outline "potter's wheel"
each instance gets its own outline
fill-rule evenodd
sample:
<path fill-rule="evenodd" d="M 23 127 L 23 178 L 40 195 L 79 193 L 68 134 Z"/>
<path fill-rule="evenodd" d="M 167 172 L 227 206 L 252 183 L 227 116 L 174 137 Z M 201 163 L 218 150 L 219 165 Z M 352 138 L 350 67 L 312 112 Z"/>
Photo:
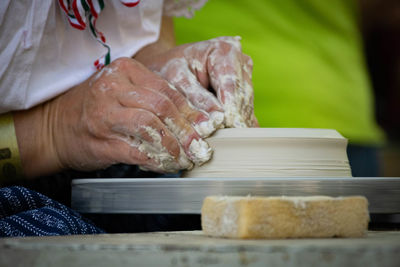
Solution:
<path fill-rule="evenodd" d="M 157 178 L 137 179 L 133 178 L 121 179 L 78 179 L 72 181 L 72 208 L 83 213 L 115 213 L 192 214 L 199 214 L 202 202 L 206 195 L 232 195 L 244 196 L 248 195 L 269 196 L 306 196 L 319 195 L 336 196 L 363 195 L 368 199 L 370 212 L 376 214 L 400 214 L 400 178 L 385 178 L 381 177 L 371 178 L 329 178 L 325 177 L 321 178 L 269 178 L 186 178 Z"/>
<path fill-rule="evenodd" d="M 221 129 L 207 140 L 214 149 L 214 155 L 211 161 L 204 165 L 184 174 L 187 178 L 176 178 L 138 179 L 134 178 L 122 179 L 86 179 L 74 180 L 72 184 L 72 208 L 83 213 L 120 213 L 181 214 L 199 214 L 203 200 L 207 195 L 258 196 L 308 196 L 317 195 L 338 196 L 363 195 L 369 200 L 369 212 L 379 214 L 400 214 L 400 178 L 352 178 L 346 152 L 347 140 L 334 130 L 324 129 L 301 129 L 255 128 L 239 129 Z"/>

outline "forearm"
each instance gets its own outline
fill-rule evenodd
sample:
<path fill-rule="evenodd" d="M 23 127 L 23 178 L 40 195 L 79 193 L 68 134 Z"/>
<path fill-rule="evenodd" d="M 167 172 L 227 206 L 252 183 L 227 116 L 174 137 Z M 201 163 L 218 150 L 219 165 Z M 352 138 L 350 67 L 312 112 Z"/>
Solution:
<path fill-rule="evenodd" d="M 55 112 L 53 108 L 48 102 L 28 110 L 13 112 L 16 133 L 20 155 L 23 173 L 26 178 L 31 178 L 43 175 L 47 175 L 62 170 L 61 164 L 58 161 L 57 154 L 55 150 L 54 141 L 52 137 L 52 119 L 51 112 Z"/>
<path fill-rule="evenodd" d="M 159 39 L 155 42 L 145 47 L 140 50 L 135 54 L 134 58 L 145 65 L 150 61 L 152 57 L 154 57 L 171 49 L 176 46 L 176 43 L 174 31 L 173 18 L 164 16 L 162 20 Z"/>

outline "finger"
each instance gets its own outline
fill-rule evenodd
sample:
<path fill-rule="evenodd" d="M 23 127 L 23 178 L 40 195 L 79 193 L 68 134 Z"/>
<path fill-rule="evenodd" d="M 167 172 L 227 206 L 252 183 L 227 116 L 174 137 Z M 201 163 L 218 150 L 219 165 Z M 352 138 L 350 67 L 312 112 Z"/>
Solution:
<path fill-rule="evenodd" d="M 251 119 L 251 122 L 249 126 L 250 127 L 260 127 L 259 123 L 254 113 Z"/>
<path fill-rule="evenodd" d="M 254 92 L 252 82 L 252 72 L 253 64 L 252 59 L 248 56 L 242 53 L 242 77 L 239 89 L 238 90 L 238 94 L 242 94 L 244 95 L 242 103 L 240 106 L 240 114 L 242 115 L 244 123 L 249 127 L 253 127 L 254 125 L 258 125 L 257 121 L 254 114 Z"/>
<path fill-rule="evenodd" d="M 125 107 L 142 109 L 150 112 L 159 118 L 176 137 L 185 152 L 194 163 L 200 165 L 209 160 L 211 156 L 211 149 L 207 143 L 202 140 L 200 136 L 185 118 L 180 113 L 178 109 L 170 99 L 164 95 L 156 91 L 146 88 L 134 86 L 127 80 L 123 81 L 121 80 L 118 86 L 123 89 L 117 95 L 119 102 Z"/>
<path fill-rule="evenodd" d="M 140 66 L 143 70 L 140 76 L 134 74 L 133 70 L 129 69 L 130 68 L 134 68 L 135 66 L 130 65 L 127 72 L 126 72 L 132 84 L 136 85 L 156 91 L 166 96 L 173 102 L 180 112 L 188 121 L 196 123 L 196 124 L 209 119 L 208 118 L 207 114 L 198 110 L 191 106 L 187 99 L 174 87 L 168 83 L 165 79 L 145 68 L 144 69 Z"/>
<path fill-rule="evenodd" d="M 224 113 L 217 111 L 212 112 L 210 114 L 203 110 L 195 106 L 181 93 L 171 84 L 169 84 L 168 88 L 172 88 L 163 93 L 172 100 L 178 109 L 180 113 L 184 116 L 187 121 L 191 123 L 198 134 L 203 138 L 207 137 L 214 133 L 216 129 L 220 128 L 223 123 L 224 117 Z"/>
<path fill-rule="evenodd" d="M 139 143 L 132 137 L 121 136 L 117 135 L 119 136 L 114 136 L 114 139 L 109 140 L 105 141 L 100 144 L 102 148 L 100 150 L 101 158 L 106 161 L 106 166 L 112 164 L 121 163 L 134 165 L 138 165 L 142 169 L 148 171 L 152 171 L 162 173 L 176 173 L 180 170 L 185 169 L 190 169 L 192 165 L 189 160 L 185 161 L 189 163 L 189 167 L 185 168 L 185 163 L 176 164 L 176 159 L 169 155 L 162 157 L 149 157 L 149 151 L 141 149 L 141 147 L 132 146 L 132 142 Z"/>
<path fill-rule="evenodd" d="M 177 170 L 191 168 L 192 165 L 173 134 L 169 130 L 159 119 L 157 116 L 146 110 L 139 109 L 121 108 L 119 111 L 114 113 L 113 122 L 112 120 L 110 139 L 118 140 L 127 145 L 131 148 L 120 152 L 123 156 L 125 160 L 140 160 L 141 165 L 152 166 L 152 169 L 157 168 L 166 172 L 173 172 Z M 141 153 L 148 157 L 146 159 Z"/>
<path fill-rule="evenodd" d="M 242 59 L 240 50 L 226 42 L 219 42 L 216 48 L 209 54 L 208 68 L 210 75 L 210 83 L 215 90 L 218 98 L 224 106 L 225 118 L 225 124 L 229 127 L 247 127 L 247 126 L 243 119 L 242 112 L 242 107 L 249 96 L 244 94 L 248 92 L 244 90 L 242 67 Z"/>
<path fill-rule="evenodd" d="M 114 133 L 108 135 L 106 139 L 97 139 L 97 141 L 94 145 L 98 147 L 96 150 L 96 156 L 106 163 L 98 162 L 104 165 L 108 166 L 113 164 L 122 163 L 134 165 L 143 165 L 147 164 L 155 166 L 159 165 L 159 162 L 149 157 L 146 152 L 142 152 L 136 147 L 131 145 L 135 137 L 126 134 Z"/>
<path fill-rule="evenodd" d="M 215 131 L 215 129 L 220 128 L 224 120 L 223 107 L 215 96 L 201 85 L 196 76 L 190 69 L 187 62 L 184 58 L 176 58 L 171 60 L 161 69 L 160 74 L 176 88 L 189 100 L 192 105 L 208 114 L 209 118 L 209 123 L 201 125 L 196 129 L 201 132 L 205 132 L 209 134 Z"/>
<path fill-rule="evenodd" d="M 137 141 L 120 139 L 118 146 L 113 146 L 116 148 L 121 149 L 121 151 L 127 151 L 125 158 L 126 158 L 126 161 L 122 161 L 122 163 L 139 165 L 140 169 L 147 171 L 152 171 L 162 173 L 176 173 L 180 170 L 185 169 L 191 169 L 194 165 L 185 157 L 178 158 L 178 164 L 176 163 L 176 159 L 165 153 L 160 153 L 154 154 L 153 151 L 142 147 L 147 147 L 147 143 L 143 142 L 138 146 L 132 146 L 131 142 L 139 143 Z M 184 151 L 182 150 L 182 155 L 185 155 Z"/>
<path fill-rule="evenodd" d="M 179 112 L 194 128 L 201 137 L 206 137 L 213 133 L 219 125 L 215 121 L 215 114 L 212 121 L 210 118 L 209 114 L 191 104 L 191 102 L 179 91 L 173 85 L 169 83 L 165 80 L 157 75 L 156 78 L 148 79 L 147 83 L 143 83 L 143 87 L 156 91 L 164 95 L 172 101 L 177 108 Z M 220 124 L 222 123 L 222 119 L 220 119 Z M 222 112 L 220 116 L 223 116 Z"/>
<path fill-rule="evenodd" d="M 186 120 L 192 124 L 197 132 L 203 137 L 207 137 L 217 129 L 223 122 L 223 112 L 208 114 L 206 109 L 201 108 L 197 105 L 198 101 L 193 102 L 185 95 L 172 85 L 162 78 L 149 70 L 141 64 L 131 59 L 120 59 L 115 61 L 114 65 L 112 67 L 119 70 L 127 76 L 132 84 L 134 84 L 157 91 L 166 96 L 172 101 Z M 214 102 L 214 109 L 223 110 L 220 106 L 216 107 Z M 141 75 L 137 75 L 138 71 L 140 71 Z M 218 101 L 215 99 L 217 105 L 219 105 Z M 199 100 L 203 103 L 206 101 Z M 206 105 L 210 106 L 207 102 Z"/>

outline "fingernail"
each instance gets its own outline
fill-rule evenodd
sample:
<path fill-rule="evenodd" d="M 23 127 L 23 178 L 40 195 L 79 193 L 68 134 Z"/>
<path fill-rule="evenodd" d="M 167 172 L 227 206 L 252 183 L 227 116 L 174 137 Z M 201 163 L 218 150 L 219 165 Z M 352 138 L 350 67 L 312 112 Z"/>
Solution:
<path fill-rule="evenodd" d="M 224 113 L 215 111 L 211 113 L 208 120 L 200 122 L 199 124 L 194 125 L 195 130 L 199 133 L 200 136 L 204 138 L 207 137 L 213 133 L 216 129 L 220 128 L 223 123 L 224 119 Z"/>
<path fill-rule="evenodd" d="M 212 150 L 209 145 L 205 141 L 201 139 L 197 140 L 198 139 L 193 139 L 189 147 L 189 152 L 191 156 L 192 161 L 196 164 L 195 165 L 199 166 L 210 160 L 210 159 L 212 155 Z"/>
<path fill-rule="evenodd" d="M 222 112 L 214 111 L 216 112 L 212 112 L 210 115 L 211 120 L 213 121 L 215 129 L 216 128 L 220 128 L 224 121 L 225 117 L 224 113 Z"/>
<path fill-rule="evenodd" d="M 194 127 L 197 133 L 203 138 L 207 137 L 212 133 L 215 131 L 215 127 L 214 127 L 212 122 L 209 118 L 209 120 L 200 122 L 199 124 L 194 125 Z"/>
<path fill-rule="evenodd" d="M 179 157 L 178 159 L 178 163 L 180 167 L 180 169 L 184 169 L 191 170 L 193 167 L 193 163 L 189 160 L 187 156 L 181 146 L 180 151 Z"/>

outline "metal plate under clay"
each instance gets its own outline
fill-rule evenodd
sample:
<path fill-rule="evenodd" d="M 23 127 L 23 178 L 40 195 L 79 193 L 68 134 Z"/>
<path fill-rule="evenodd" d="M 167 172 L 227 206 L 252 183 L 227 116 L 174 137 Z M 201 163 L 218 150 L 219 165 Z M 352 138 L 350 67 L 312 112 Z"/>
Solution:
<path fill-rule="evenodd" d="M 370 213 L 376 213 L 389 214 L 400 213 L 400 178 L 316 178 L 311 178 L 189 178 L 156 178 L 138 179 L 134 178 L 120 179 L 78 179 L 72 181 L 72 208 L 83 213 L 135 213 L 172 214 L 176 213 L 183 214 L 199 214 L 203 200 L 206 196 L 213 195 L 245 196 L 249 195 L 258 196 L 304 196 L 325 195 L 335 197 L 341 196 L 362 195 L 368 199 Z"/>

